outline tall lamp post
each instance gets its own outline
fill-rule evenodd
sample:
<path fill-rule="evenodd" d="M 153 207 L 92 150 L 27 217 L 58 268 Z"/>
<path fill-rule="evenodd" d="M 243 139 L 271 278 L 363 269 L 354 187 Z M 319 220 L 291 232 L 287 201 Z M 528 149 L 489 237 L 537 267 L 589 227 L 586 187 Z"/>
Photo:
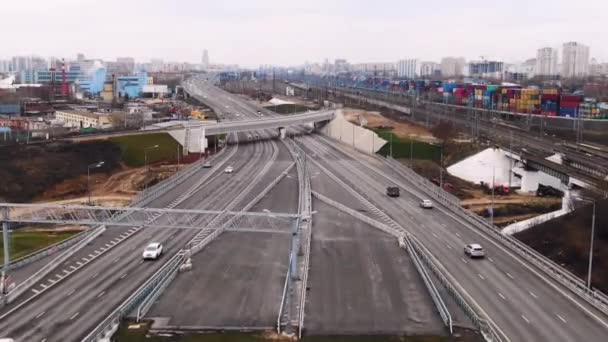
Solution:
<path fill-rule="evenodd" d="M 92 164 L 87 166 L 87 184 L 88 200 L 88 204 L 91 205 L 91 196 L 90 177 L 90 170 L 93 168 L 98 168 L 104 165 L 105 163 L 104 161 L 100 161 L 100 162 Z"/>
<path fill-rule="evenodd" d="M 144 165 L 147 177 L 149 170 L 147 163 L 147 151 L 151 149 L 155 149 L 159 147 L 159 145 L 155 145 L 153 146 L 145 147 L 144 150 Z M 144 182 L 144 191 L 145 191 L 147 187 L 147 183 L 145 180 Z"/>
<path fill-rule="evenodd" d="M 593 262 L 593 252 L 594 240 L 595 230 L 596 208 L 596 200 L 588 198 L 580 197 L 574 197 L 583 202 L 591 203 L 593 206 L 592 219 L 591 234 L 590 238 L 589 255 L 588 271 L 587 278 L 587 288 L 590 292 L 591 288 L 592 268 Z"/>

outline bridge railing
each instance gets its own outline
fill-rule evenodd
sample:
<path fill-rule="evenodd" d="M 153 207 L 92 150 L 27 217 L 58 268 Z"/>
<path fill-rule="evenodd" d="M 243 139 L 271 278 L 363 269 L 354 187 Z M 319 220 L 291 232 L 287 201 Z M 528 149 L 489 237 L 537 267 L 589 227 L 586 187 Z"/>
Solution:
<path fill-rule="evenodd" d="M 553 279 L 573 292 L 597 309 L 608 315 L 608 296 L 597 289 L 588 289 L 586 283 L 580 278 L 562 267 L 556 263 L 510 235 L 503 234 L 500 229 L 476 214 L 466 209 L 461 206 L 459 200 L 454 200 L 452 195 L 447 196 L 444 190 L 429 182 L 421 176 L 392 158 L 386 158 L 387 165 L 417 186 L 421 190 L 440 202 L 447 208 L 492 239 L 497 242 L 507 247 L 512 251 L 548 275 Z"/>
<path fill-rule="evenodd" d="M 161 284 L 177 271 L 184 260 L 184 251 L 180 251 L 175 255 L 160 269 L 141 286 L 117 308 L 90 332 L 87 336 L 82 339 L 82 342 L 88 342 L 109 341 L 113 334 L 118 328 L 122 319 L 133 312 L 134 309 L 139 305 Z"/>
<path fill-rule="evenodd" d="M 100 226 L 90 231 L 84 238 L 82 238 L 76 242 L 73 248 L 61 254 L 40 269 L 35 273 L 8 292 L 5 297 L 5 302 L 9 303 L 15 300 L 20 295 L 27 291 L 32 286 L 41 280 L 57 267 L 64 262 L 76 252 L 80 248 L 86 245 L 106 230 L 105 226 Z"/>

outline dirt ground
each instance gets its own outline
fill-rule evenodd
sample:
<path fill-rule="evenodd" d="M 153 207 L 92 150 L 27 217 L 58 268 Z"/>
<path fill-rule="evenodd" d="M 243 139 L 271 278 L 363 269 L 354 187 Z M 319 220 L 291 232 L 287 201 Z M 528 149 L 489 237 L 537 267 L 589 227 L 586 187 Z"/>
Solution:
<path fill-rule="evenodd" d="M 120 171 L 111 174 L 103 173 L 97 173 L 91 174 L 90 180 L 91 190 L 91 202 L 100 205 L 126 205 L 137 193 L 143 189 L 146 183 L 150 186 L 162 180 L 171 176 L 176 170 L 176 165 L 152 165 L 148 173 L 144 167 L 130 168 L 121 163 Z M 79 177 L 66 180 L 51 187 L 40 196 L 36 198 L 35 202 L 51 202 L 59 204 L 69 204 L 84 203 L 88 201 L 87 186 L 87 176 L 84 175 Z"/>
<path fill-rule="evenodd" d="M 438 141 L 429 130 L 421 126 L 415 124 L 402 122 L 396 122 L 381 115 L 380 112 L 349 108 L 344 108 L 343 113 L 345 118 L 352 123 L 359 125 L 363 123 L 363 125 L 372 128 L 392 127 L 391 132 L 400 137 L 405 138 L 413 138 L 425 142 L 433 143 Z"/>

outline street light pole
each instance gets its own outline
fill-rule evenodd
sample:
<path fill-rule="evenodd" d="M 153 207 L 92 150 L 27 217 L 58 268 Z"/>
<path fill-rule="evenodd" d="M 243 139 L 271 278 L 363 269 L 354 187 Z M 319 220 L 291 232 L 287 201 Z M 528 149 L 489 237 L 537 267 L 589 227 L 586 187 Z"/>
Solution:
<path fill-rule="evenodd" d="M 90 169 L 92 168 L 96 168 L 101 167 L 105 163 L 104 161 L 100 161 L 100 162 L 92 164 L 87 166 L 87 183 L 88 201 L 88 205 L 91 205 L 91 196 L 90 177 Z"/>
<path fill-rule="evenodd" d="M 146 174 L 147 177 L 149 170 L 147 163 L 147 150 L 150 149 L 155 149 L 159 147 L 159 145 L 155 145 L 153 146 L 145 147 L 144 150 L 144 166 Z M 144 192 L 147 188 L 147 180 L 144 180 Z"/>
<path fill-rule="evenodd" d="M 587 281 L 587 288 L 590 292 L 591 288 L 592 271 L 593 257 L 593 252 L 594 240 L 595 228 L 596 206 L 596 201 L 592 201 L 593 203 L 592 225 L 590 241 L 589 258 L 588 270 Z"/>

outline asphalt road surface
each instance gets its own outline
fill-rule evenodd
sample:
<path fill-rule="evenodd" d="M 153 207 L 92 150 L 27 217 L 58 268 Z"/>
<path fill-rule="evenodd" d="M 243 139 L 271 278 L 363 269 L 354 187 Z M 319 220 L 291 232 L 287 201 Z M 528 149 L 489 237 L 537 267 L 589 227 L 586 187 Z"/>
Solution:
<path fill-rule="evenodd" d="M 409 180 L 396 174 L 380 160 L 354 151 L 349 147 L 332 143 L 318 137 L 304 137 L 302 141 L 308 150 L 317 154 L 321 163 L 421 240 L 425 245 L 499 328 L 512 341 L 603 341 L 608 331 L 607 319 L 579 300 L 569 300 L 575 296 L 552 281 L 546 282 L 545 276 L 498 244 L 490 240 L 442 206 L 429 210 L 424 210 L 417 205 L 421 197 L 409 192 L 415 188 Z M 478 242 L 486 247 L 489 256 L 484 260 L 470 260 L 463 255 L 464 244 Z M 389 198 L 384 193 L 386 186 L 396 182 L 402 187 L 401 198 Z"/>
<path fill-rule="evenodd" d="M 446 333 L 445 328 L 433 304 L 426 288 L 406 251 L 400 248 L 395 238 L 368 225 L 315 200 L 312 208 L 318 212 L 313 219 L 310 269 L 305 320 L 305 334 L 328 335 L 326 334 L 384 334 L 433 335 Z"/>

